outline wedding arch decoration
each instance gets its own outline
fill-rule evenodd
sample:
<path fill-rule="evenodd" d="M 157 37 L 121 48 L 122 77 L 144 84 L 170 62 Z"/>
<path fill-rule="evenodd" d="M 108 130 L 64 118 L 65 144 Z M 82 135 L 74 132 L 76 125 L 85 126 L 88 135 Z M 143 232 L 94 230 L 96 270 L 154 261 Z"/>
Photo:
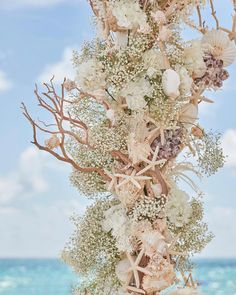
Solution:
<path fill-rule="evenodd" d="M 51 115 L 50 124 L 32 118 L 26 106 L 22 104 L 23 113 L 33 128 L 33 145 L 72 166 L 71 181 L 81 194 L 95 200 L 82 217 L 74 217 L 75 232 L 62 254 L 62 258 L 79 274 L 80 284 L 74 289 L 75 294 L 106 295 L 146 294 L 197 295 L 200 291 L 192 272 L 191 256 L 201 251 L 213 237 L 203 219 L 202 194 L 196 183 L 196 177 L 190 178 L 191 171 L 199 177 L 212 175 L 223 166 L 225 160 L 221 147 L 220 134 L 206 130 L 198 124 L 198 105 L 213 102 L 204 92 L 220 90 L 229 75 L 227 67 L 232 64 L 236 56 L 236 1 L 231 1 L 234 14 L 231 29 L 224 28 L 218 18 L 214 0 L 89 0 L 98 32 L 96 39 L 85 43 L 80 53 L 74 51 L 73 62 L 78 74 L 73 81 L 65 78 L 59 91 L 52 80 L 44 85 L 46 91 L 42 92 L 36 86 L 35 95 L 39 106 Z M 183 40 L 182 31 L 187 27 L 199 32 L 199 39 Z M 211 11 L 214 28 L 207 23 L 203 15 L 205 8 Z M 46 136 L 45 143 L 40 143 L 38 132 Z"/>

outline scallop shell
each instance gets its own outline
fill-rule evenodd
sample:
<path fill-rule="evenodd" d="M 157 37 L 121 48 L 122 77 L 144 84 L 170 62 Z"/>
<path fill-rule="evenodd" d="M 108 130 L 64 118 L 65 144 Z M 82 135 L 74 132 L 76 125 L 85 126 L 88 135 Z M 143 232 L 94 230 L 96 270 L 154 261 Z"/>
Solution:
<path fill-rule="evenodd" d="M 125 283 L 127 281 L 128 277 L 128 275 L 129 275 L 127 270 L 130 268 L 130 263 L 128 259 L 127 258 L 122 260 L 117 263 L 116 269 L 115 271 L 118 278 L 121 282 Z"/>
<path fill-rule="evenodd" d="M 162 79 L 162 86 L 165 94 L 172 99 L 173 99 L 177 98 L 180 94 L 179 90 L 180 84 L 180 78 L 179 74 L 175 71 L 171 69 L 167 69 L 163 74 Z"/>
<path fill-rule="evenodd" d="M 228 34 L 224 32 L 221 30 L 212 30 L 205 34 L 203 38 L 202 39 L 202 43 L 204 50 L 208 52 L 218 59 L 223 60 L 224 64 L 225 68 L 226 67 L 233 63 L 236 57 L 236 48 L 234 42 L 229 39 Z"/>
<path fill-rule="evenodd" d="M 198 106 L 194 104 L 190 103 L 189 103 L 185 105 L 184 105 L 180 112 L 179 121 L 185 125 L 187 127 L 191 127 L 196 120 L 197 120 L 198 114 Z"/>

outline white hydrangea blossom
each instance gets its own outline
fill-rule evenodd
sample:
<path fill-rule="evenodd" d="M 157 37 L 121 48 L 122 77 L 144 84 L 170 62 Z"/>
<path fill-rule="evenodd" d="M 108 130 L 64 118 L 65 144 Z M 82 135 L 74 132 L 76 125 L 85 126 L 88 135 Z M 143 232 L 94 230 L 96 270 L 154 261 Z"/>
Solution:
<path fill-rule="evenodd" d="M 171 193 L 170 198 L 166 205 L 166 214 L 170 222 L 176 226 L 177 227 L 181 227 L 188 223 L 192 213 L 192 208 L 189 202 L 189 197 L 184 191 L 180 190 L 177 187 L 172 189 Z"/>
<path fill-rule="evenodd" d="M 185 67 L 177 66 L 176 69 L 180 77 L 180 92 L 182 95 L 186 95 L 190 93 L 193 81 L 194 80 L 190 77 L 188 72 L 186 68 Z"/>
<path fill-rule="evenodd" d="M 165 64 L 163 56 L 161 52 L 159 52 L 155 49 L 151 49 L 147 51 L 143 54 L 143 56 L 144 68 L 147 69 L 147 75 L 151 78 L 155 76 L 157 74 L 158 70 L 165 69 Z"/>
<path fill-rule="evenodd" d="M 146 102 L 144 97 L 147 96 L 151 96 L 152 94 L 153 89 L 151 85 L 147 79 L 144 78 L 146 77 L 141 77 L 132 82 L 129 82 L 120 93 L 121 96 L 125 98 L 129 109 L 134 110 L 139 110 L 144 109 L 147 103 Z"/>
<path fill-rule="evenodd" d="M 105 232 L 107 232 L 111 231 L 112 235 L 116 238 L 116 245 L 119 251 L 132 251 L 132 247 L 130 241 L 131 222 L 128 218 L 125 211 L 124 207 L 120 204 L 121 205 L 116 205 L 108 209 L 104 214 L 105 219 L 102 223 L 102 227 Z"/>
<path fill-rule="evenodd" d="M 95 59 L 89 59 L 88 61 L 84 62 L 78 66 L 77 75 L 76 79 L 78 83 L 80 88 L 85 92 L 92 93 L 100 89 L 101 89 L 105 88 L 106 84 L 105 78 L 106 78 L 105 74 L 103 71 L 103 67 L 102 63 Z"/>
<path fill-rule="evenodd" d="M 197 40 L 194 40 L 190 42 L 190 46 L 186 47 L 184 51 L 184 59 L 186 68 L 188 69 L 190 73 L 194 75 L 196 77 L 201 77 L 204 75 L 206 68 L 206 66 L 203 59 L 204 53 L 202 48 L 201 41 Z"/>
<path fill-rule="evenodd" d="M 138 1 L 134 0 L 126 1 L 128 0 L 122 0 L 120 1 L 115 1 L 111 3 L 111 10 L 113 15 L 117 20 L 117 24 L 121 27 L 128 29 L 135 29 L 140 28 L 141 30 L 146 28 L 147 26 L 147 16 L 145 12 L 141 9 Z"/>

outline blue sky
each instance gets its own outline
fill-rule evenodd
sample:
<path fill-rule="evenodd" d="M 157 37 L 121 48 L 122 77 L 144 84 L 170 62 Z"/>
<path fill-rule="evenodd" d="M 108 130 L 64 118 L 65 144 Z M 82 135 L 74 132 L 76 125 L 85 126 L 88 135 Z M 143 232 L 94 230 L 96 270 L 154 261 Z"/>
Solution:
<path fill-rule="evenodd" d="M 46 80 L 54 74 L 58 83 L 64 76 L 73 77 L 73 69 L 70 62 L 72 49 L 80 47 L 83 41 L 91 38 L 93 34 L 90 9 L 85 0 L 1 0 L 0 17 L 0 125 L 1 143 L 0 154 L 0 257 L 46 257 L 57 256 L 67 240 L 73 228 L 68 218 L 73 212 L 80 213 L 84 211 L 86 202 L 70 184 L 68 179 L 70 168 L 58 162 L 47 155 L 36 150 L 30 145 L 31 135 L 31 130 L 20 111 L 20 104 L 23 100 L 31 109 L 36 118 L 38 117 L 33 94 L 34 83 Z M 204 105 L 201 110 L 200 123 L 208 130 L 212 128 L 222 132 L 225 152 L 229 155 L 226 167 L 215 176 L 202 181 L 201 186 L 206 193 L 205 199 L 206 215 L 210 228 L 214 231 L 216 238 L 201 255 L 205 257 L 235 256 L 236 240 L 236 231 L 234 227 L 236 220 L 236 123 L 235 115 L 236 103 L 236 68 L 234 64 L 229 69 L 231 76 L 225 85 L 224 91 L 209 94 L 215 101 L 215 105 Z M 230 11 L 225 8 L 223 1 L 217 0 L 217 7 L 226 23 L 230 21 Z"/>

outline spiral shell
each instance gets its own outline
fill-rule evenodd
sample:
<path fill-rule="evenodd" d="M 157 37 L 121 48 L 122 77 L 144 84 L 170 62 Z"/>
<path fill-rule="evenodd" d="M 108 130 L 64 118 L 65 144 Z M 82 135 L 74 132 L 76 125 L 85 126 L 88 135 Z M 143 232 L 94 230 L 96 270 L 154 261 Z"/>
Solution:
<path fill-rule="evenodd" d="M 173 99 L 177 98 L 180 94 L 179 90 L 180 84 L 180 78 L 179 74 L 175 71 L 171 69 L 167 69 L 163 74 L 162 79 L 162 86 L 165 94 L 172 99 Z"/>
<path fill-rule="evenodd" d="M 229 39 L 228 34 L 224 32 L 221 30 L 212 30 L 205 34 L 203 38 L 202 39 L 202 43 L 204 50 L 208 53 L 212 54 L 214 58 L 222 60 L 224 64 L 224 67 L 226 67 L 233 63 L 236 57 L 236 50 L 234 42 Z"/>

